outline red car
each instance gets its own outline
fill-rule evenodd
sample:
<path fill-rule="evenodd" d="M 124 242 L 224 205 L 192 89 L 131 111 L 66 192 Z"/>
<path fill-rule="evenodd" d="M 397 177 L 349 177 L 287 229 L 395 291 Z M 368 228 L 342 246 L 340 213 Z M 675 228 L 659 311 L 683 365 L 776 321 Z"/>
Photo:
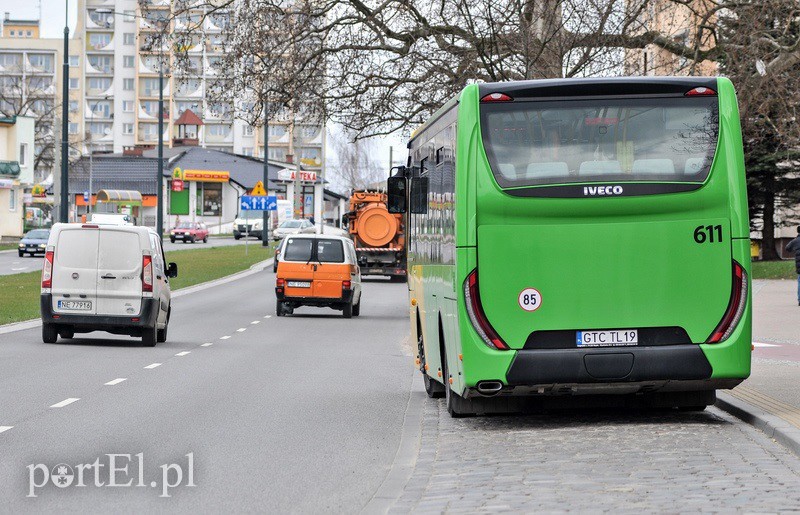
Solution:
<path fill-rule="evenodd" d="M 181 240 L 185 243 L 189 242 L 193 243 L 200 240 L 204 243 L 208 241 L 208 235 L 209 233 L 206 225 L 202 222 L 182 222 L 170 231 L 170 240 L 173 244 L 177 240 Z"/>

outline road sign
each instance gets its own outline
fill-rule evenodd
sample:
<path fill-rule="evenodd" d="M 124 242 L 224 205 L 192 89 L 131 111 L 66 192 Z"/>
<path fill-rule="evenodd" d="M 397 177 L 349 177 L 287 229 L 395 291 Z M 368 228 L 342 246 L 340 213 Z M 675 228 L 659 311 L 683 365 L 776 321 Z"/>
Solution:
<path fill-rule="evenodd" d="M 277 211 L 277 196 L 250 196 L 242 196 L 240 199 L 240 206 L 242 211 Z"/>
<path fill-rule="evenodd" d="M 267 193 L 265 189 L 262 181 L 258 181 L 251 191 L 250 196 L 256 197 L 260 197 L 267 196 Z"/>
<path fill-rule="evenodd" d="M 89 193 L 88 191 L 84 191 L 83 194 L 83 198 L 84 202 L 89 202 Z"/>

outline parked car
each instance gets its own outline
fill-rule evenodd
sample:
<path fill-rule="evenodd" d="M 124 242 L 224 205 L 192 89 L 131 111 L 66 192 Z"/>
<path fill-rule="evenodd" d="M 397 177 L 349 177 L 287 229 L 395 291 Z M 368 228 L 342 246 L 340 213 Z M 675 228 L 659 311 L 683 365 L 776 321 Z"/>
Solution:
<path fill-rule="evenodd" d="M 42 318 L 42 338 L 45 343 L 55 343 L 59 336 L 68 339 L 79 333 L 102 331 L 142 338 L 143 345 L 150 346 L 166 341 L 171 311 L 171 297 L 169 279 L 177 277 L 177 264 L 165 265 L 161 239 L 152 228 L 122 225 L 76 224 L 57 223 L 52 228 L 43 264 L 40 305 Z"/>
<path fill-rule="evenodd" d="M 300 220 L 292 219 L 290 220 L 286 220 L 279 225 L 273 232 L 272 238 L 276 241 L 281 239 L 288 235 L 303 234 L 310 234 L 315 233 L 315 227 L 309 220 L 305 219 Z"/>
<path fill-rule="evenodd" d="M 315 235 L 296 235 L 287 237 L 278 263 L 276 280 L 277 316 L 291 315 L 298 306 L 327 307 L 342 311 L 344 318 L 359 316 L 361 304 L 361 276 L 353 243 L 349 238 L 337 236 Z"/>
<path fill-rule="evenodd" d="M 263 224 L 263 220 L 261 216 L 257 217 L 246 218 L 236 218 L 234 221 L 234 227 L 233 232 L 235 240 L 238 240 L 244 237 L 254 237 L 258 239 L 262 239 Z"/>
<path fill-rule="evenodd" d="M 23 257 L 26 253 L 32 256 L 36 254 L 45 254 L 45 249 L 50 233 L 50 229 L 36 229 L 28 232 L 20 241 L 18 251 L 19 257 Z"/>
<path fill-rule="evenodd" d="M 201 222 L 182 222 L 170 231 L 170 242 L 175 243 L 177 239 L 187 243 L 189 242 L 194 243 L 199 240 L 205 243 L 208 241 L 208 236 L 209 232 L 205 223 Z"/>

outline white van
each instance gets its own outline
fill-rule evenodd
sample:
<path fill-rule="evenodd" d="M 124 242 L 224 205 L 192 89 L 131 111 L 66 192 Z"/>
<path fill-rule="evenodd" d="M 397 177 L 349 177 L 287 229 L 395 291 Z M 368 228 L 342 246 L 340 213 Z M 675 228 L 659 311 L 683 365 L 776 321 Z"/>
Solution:
<path fill-rule="evenodd" d="M 42 335 L 44 343 L 55 343 L 59 335 L 63 338 L 73 338 L 75 333 L 84 333 L 99 330 L 142 338 L 143 345 L 150 346 L 166 341 L 171 301 L 169 279 L 177 276 L 177 266 L 174 262 L 165 267 L 163 248 L 157 233 L 150 228 L 124 225 L 74 224 L 57 223 L 52 227 L 43 265 L 41 292 Z"/>

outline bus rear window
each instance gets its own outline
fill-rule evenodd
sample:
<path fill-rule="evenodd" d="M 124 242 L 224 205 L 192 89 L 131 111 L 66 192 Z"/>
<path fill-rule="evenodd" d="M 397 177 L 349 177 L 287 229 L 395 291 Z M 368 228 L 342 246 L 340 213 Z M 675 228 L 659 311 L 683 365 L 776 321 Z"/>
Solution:
<path fill-rule="evenodd" d="M 615 99 L 533 102 L 488 103 L 481 106 L 481 119 L 483 142 L 494 176 L 502 188 L 556 184 L 605 182 L 704 182 L 708 175 L 716 146 L 718 129 L 717 97 L 698 98 Z"/>

